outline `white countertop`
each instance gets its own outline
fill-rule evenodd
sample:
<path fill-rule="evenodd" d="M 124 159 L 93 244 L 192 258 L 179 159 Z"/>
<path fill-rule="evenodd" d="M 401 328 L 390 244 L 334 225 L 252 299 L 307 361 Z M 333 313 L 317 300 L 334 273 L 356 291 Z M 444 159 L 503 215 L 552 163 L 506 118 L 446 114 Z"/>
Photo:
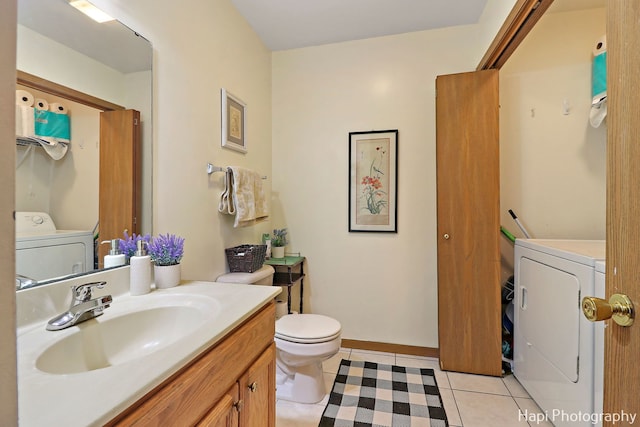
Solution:
<path fill-rule="evenodd" d="M 233 329 L 256 312 L 281 291 L 280 287 L 227 284 L 211 282 L 184 282 L 179 286 L 170 289 L 154 290 L 149 294 L 140 296 L 113 293 L 113 304 L 101 316 L 87 322 L 106 321 L 120 315 L 125 307 L 137 304 L 151 306 L 161 301 L 193 296 L 194 304 L 201 304 L 216 300 L 211 306 L 212 314 L 201 324 L 176 341 L 145 356 L 105 368 L 74 374 L 52 374 L 41 371 L 36 366 L 35 360 L 43 351 L 65 335 L 77 333 L 79 326 L 53 332 L 45 330 L 46 321 L 52 312 L 58 315 L 60 306 L 65 307 L 65 301 L 59 301 L 62 293 L 69 293 L 67 285 L 56 291 L 58 295 L 54 302 L 45 300 L 43 304 L 50 306 L 36 310 L 19 306 L 34 301 L 36 294 L 18 296 L 18 359 L 19 423 L 21 427 L 52 425 L 77 426 L 99 426 L 109 421 L 185 365 L 196 356 L 220 340 Z M 42 300 L 43 290 L 39 290 L 37 301 Z M 41 311 L 40 318 L 35 318 L 35 313 Z M 109 293 L 108 285 L 101 293 Z M 97 279 L 93 277 L 89 280 L 83 279 L 82 283 Z"/>

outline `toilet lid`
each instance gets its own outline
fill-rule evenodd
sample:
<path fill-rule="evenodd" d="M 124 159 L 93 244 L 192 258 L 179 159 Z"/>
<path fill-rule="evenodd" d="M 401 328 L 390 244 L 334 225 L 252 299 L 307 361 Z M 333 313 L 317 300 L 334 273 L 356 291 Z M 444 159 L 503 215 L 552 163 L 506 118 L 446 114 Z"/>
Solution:
<path fill-rule="evenodd" d="M 314 314 L 290 314 L 282 317 L 276 321 L 276 337 L 290 342 L 309 343 L 330 341 L 339 336 L 341 332 L 341 324 L 336 320 L 326 316 Z"/>

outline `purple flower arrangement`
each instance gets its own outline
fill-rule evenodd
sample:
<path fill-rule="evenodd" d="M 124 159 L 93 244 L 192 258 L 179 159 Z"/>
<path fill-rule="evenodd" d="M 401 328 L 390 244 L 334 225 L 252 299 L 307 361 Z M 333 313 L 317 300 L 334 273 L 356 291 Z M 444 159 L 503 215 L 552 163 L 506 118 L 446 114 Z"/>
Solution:
<path fill-rule="evenodd" d="M 130 237 L 126 229 L 123 234 L 125 239 L 119 239 L 119 249 L 121 253 L 125 254 L 127 261 L 134 255 L 137 249 L 137 241 L 142 240 L 149 243 L 152 237 L 148 234 L 144 235 L 144 236 L 133 233 Z"/>
<path fill-rule="evenodd" d="M 184 238 L 172 234 L 160 235 L 152 238 L 148 245 L 148 252 L 155 265 L 162 266 L 174 265 L 179 264 L 183 256 L 184 248 Z"/>

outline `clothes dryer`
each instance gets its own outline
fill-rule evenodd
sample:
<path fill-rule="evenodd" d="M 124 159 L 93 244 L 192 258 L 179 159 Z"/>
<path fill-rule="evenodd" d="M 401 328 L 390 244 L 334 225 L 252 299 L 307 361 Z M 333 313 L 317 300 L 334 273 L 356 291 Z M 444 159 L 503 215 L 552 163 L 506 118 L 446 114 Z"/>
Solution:
<path fill-rule="evenodd" d="M 94 248 L 92 230 L 58 230 L 50 216 L 43 212 L 16 212 L 16 274 L 28 277 L 37 281 L 42 281 L 74 274 L 84 273 L 93 270 Z"/>
<path fill-rule="evenodd" d="M 547 420 L 557 426 L 593 426 L 596 413 L 602 407 L 595 402 L 595 375 L 596 353 L 602 354 L 603 346 L 596 349 L 595 331 L 597 327 L 582 315 L 581 302 L 582 296 L 604 297 L 604 289 L 595 289 L 595 262 L 605 259 L 605 242 L 593 240 L 563 240 L 517 239 L 515 246 L 515 277 L 514 372 L 515 376 L 543 411 Z"/>

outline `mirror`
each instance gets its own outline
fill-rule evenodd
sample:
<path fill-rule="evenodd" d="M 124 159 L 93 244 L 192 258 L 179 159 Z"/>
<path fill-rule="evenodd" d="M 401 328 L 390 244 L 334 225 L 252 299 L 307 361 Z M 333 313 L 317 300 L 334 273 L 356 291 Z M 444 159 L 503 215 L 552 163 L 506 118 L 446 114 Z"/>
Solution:
<path fill-rule="evenodd" d="M 69 5 L 67 0 L 18 0 L 17 64 L 19 89 L 27 91 L 36 98 L 45 100 L 49 105 L 59 103 L 65 107 L 69 118 L 71 137 L 66 154 L 58 161 L 39 145 L 17 145 L 16 190 L 16 212 L 44 212 L 50 216 L 56 229 L 37 236 L 30 230 L 21 230 L 16 235 L 16 250 L 20 257 L 16 264 L 16 273 L 34 278 L 40 285 L 68 276 L 93 272 L 98 265 L 93 241 L 98 231 L 100 112 L 112 109 L 133 109 L 140 112 L 141 136 L 141 217 L 136 219 L 141 234 L 151 233 L 152 153 L 152 49 L 149 41 L 116 20 L 98 24 Z M 25 263 L 38 266 L 37 271 L 25 268 Z M 98 241 L 122 236 L 98 236 Z M 79 251 L 75 259 L 69 260 L 67 255 Z M 89 252 L 83 250 L 89 239 L 91 248 Z M 31 215 L 32 220 L 38 222 L 42 219 Z M 82 256 L 91 253 L 91 259 Z"/>

